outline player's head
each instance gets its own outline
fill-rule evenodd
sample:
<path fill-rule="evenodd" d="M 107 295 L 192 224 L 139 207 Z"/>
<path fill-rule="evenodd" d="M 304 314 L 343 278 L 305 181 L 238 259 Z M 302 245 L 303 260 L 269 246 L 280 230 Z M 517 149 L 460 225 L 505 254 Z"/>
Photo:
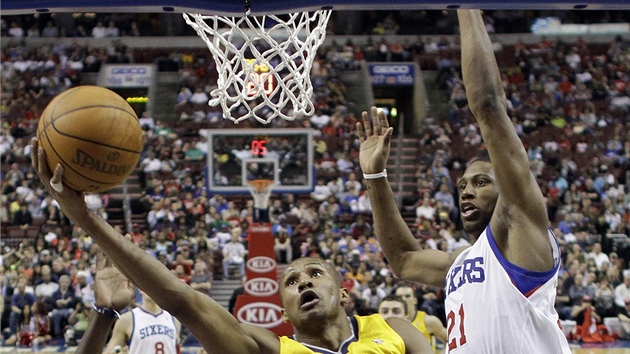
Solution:
<path fill-rule="evenodd" d="M 459 195 L 459 207 L 464 230 L 470 234 L 476 237 L 481 234 L 489 223 L 497 202 L 499 195 L 498 187 L 495 182 L 495 176 L 493 167 L 487 154 L 482 154 L 470 162 L 463 175 L 458 183 Z"/>
<path fill-rule="evenodd" d="M 415 289 L 408 285 L 402 285 L 397 287 L 395 291 L 395 295 L 399 296 L 405 301 L 407 305 L 406 307 L 407 311 L 406 310 L 407 319 L 412 320 L 415 316 L 417 309 L 417 298 L 415 293 Z"/>
<path fill-rule="evenodd" d="M 136 288 L 140 294 L 142 298 L 142 304 L 146 306 L 151 305 L 153 305 L 158 306 L 152 298 L 145 292 L 141 289 L 140 288 Z"/>
<path fill-rule="evenodd" d="M 379 304 L 378 309 L 378 313 L 385 319 L 392 317 L 398 317 L 403 319 L 407 319 L 407 304 L 405 300 L 400 296 L 391 294 L 383 298 Z"/>
<path fill-rule="evenodd" d="M 302 257 L 290 263 L 280 277 L 280 294 L 283 307 L 283 318 L 290 320 L 295 329 L 316 325 L 321 326 L 322 321 L 327 321 L 335 317 L 341 316 L 345 317 L 344 304 L 349 301 L 349 292 L 342 287 L 340 275 L 332 265 L 320 258 Z"/>

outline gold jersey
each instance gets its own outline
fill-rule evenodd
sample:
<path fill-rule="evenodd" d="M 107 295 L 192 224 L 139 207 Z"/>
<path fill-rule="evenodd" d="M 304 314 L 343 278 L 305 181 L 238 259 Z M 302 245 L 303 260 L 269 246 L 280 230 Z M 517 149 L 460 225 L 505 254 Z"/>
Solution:
<path fill-rule="evenodd" d="M 291 337 L 283 336 L 280 339 L 280 354 L 311 354 L 315 353 L 338 354 L 362 354 L 366 353 L 375 354 L 405 354 L 406 348 L 403 339 L 387 323 L 378 313 L 370 316 L 356 316 L 349 318 L 352 329 L 352 335 L 342 343 L 336 351 L 326 349 L 298 342 Z"/>

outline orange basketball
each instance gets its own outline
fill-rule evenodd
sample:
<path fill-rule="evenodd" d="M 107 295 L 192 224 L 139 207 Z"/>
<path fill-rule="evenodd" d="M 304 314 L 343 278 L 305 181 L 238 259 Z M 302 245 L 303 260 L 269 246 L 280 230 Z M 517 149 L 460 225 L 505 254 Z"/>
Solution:
<path fill-rule="evenodd" d="M 53 172 L 59 162 L 64 168 L 63 183 L 75 190 L 92 193 L 102 192 L 122 183 L 137 165 L 142 149 L 142 131 L 137 116 L 132 108 L 121 96 L 106 88 L 95 86 L 80 86 L 63 92 L 54 98 L 44 110 L 38 124 L 37 137 L 40 145 L 46 153 L 48 165 Z"/>

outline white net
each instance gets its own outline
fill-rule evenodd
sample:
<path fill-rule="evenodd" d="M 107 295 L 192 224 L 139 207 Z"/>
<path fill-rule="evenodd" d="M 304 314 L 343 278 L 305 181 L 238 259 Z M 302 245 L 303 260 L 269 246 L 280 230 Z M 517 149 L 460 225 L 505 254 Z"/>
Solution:
<path fill-rule="evenodd" d="M 253 181 L 248 181 L 247 186 L 250 193 L 253 197 L 254 201 L 254 207 L 260 209 L 267 209 L 269 205 L 269 200 L 274 184 L 275 184 L 273 180 L 251 180 Z"/>
<path fill-rule="evenodd" d="M 266 124 L 276 117 L 291 120 L 298 116 L 314 114 L 314 107 L 311 100 L 313 89 L 310 77 L 310 73 L 317 49 L 325 39 L 327 23 L 332 10 L 321 10 L 313 12 L 300 12 L 280 16 L 272 15 L 235 17 L 205 15 L 199 14 L 183 14 L 185 20 L 207 44 L 217 65 L 218 75 L 217 89 L 212 90 L 209 105 L 214 106 L 221 105 L 224 118 L 232 120 L 236 123 L 252 117 Z"/>

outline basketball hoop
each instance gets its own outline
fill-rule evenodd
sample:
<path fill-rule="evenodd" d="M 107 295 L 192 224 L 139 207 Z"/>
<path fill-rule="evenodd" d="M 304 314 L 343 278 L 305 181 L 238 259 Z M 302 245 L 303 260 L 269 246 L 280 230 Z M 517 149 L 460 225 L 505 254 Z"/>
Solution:
<path fill-rule="evenodd" d="M 236 123 L 252 117 L 265 124 L 277 117 L 287 120 L 293 120 L 296 116 L 313 114 L 314 107 L 311 101 L 313 90 L 310 73 L 317 49 L 323 42 L 326 34 L 326 26 L 332 10 L 321 10 L 312 12 L 299 12 L 281 16 L 271 15 L 234 17 L 183 13 L 184 19 L 206 43 L 217 65 L 218 77 L 217 88 L 212 90 L 209 105 L 222 107 L 223 117 Z"/>
<path fill-rule="evenodd" d="M 275 183 L 273 180 L 256 179 L 247 181 L 247 186 L 250 192 L 254 199 L 254 207 L 261 209 L 268 209 L 269 198 L 272 192 L 272 188 Z"/>

